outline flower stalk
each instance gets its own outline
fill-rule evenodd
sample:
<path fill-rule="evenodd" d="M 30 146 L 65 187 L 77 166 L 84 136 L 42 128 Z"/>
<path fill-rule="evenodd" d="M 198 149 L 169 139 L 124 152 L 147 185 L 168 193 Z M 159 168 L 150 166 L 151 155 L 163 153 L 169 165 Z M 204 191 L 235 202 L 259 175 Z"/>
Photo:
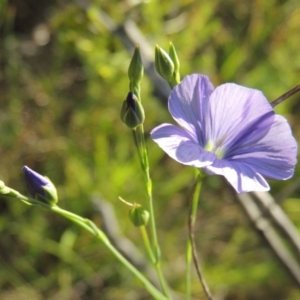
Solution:
<path fill-rule="evenodd" d="M 20 200 L 30 205 L 36 205 L 42 207 L 51 211 L 69 220 L 80 227 L 87 231 L 91 234 L 99 241 L 103 243 L 106 247 L 115 257 L 120 262 L 134 275 L 138 278 L 148 292 L 152 295 L 154 299 L 159 300 L 167 300 L 166 296 L 161 293 L 151 282 L 130 263 L 110 242 L 106 235 L 90 220 L 68 211 L 61 208 L 55 204 L 46 203 L 38 199 L 27 197 L 14 190 L 10 188 L 6 187 L 7 189 L 3 195 L 4 196 Z M 3 189 L 0 189 L 0 194 Z M 10 191 L 7 193 L 8 189 Z"/>
<path fill-rule="evenodd" d="M 154 211 L 152 192 L 152 181 L 150 175 L 150 169 L 149 165 L 148 154 L 144 137 L 144 132 L 143 125 L 141 125 L 136 128 L 137 129 L 132 131 L 140 162 L 141 167 L 143 172 L 146 186 L 146 191 L 148 207 L 148 210 L 150 214 L 149 222 L 151 234 L 151 243 L 150 241 L 151 248 L 149 248 L 149 244 L 145 238 L 143 238 L 149 256 L 152 260 L 152 263 L 157 273 L 161 287 L 165 295 L 168 299 L 172 299 L 170 294 L 169 289 L 163 275 L 161 267 L 161 256 L 160 249 L 157 236 L 156 225 Z"/>
<path fill-rule="evenodd" d="M 145 180 L 148 209 L 150 215 L 149 219 L 149 223 L 151 235 L 151 241 L 149 241 L 148 236 L 146 236 L 142 228 L 142 234 L 145 246 L 152 263 L 156 270 L 157 275 L 159 279 L 160 284 L 164 294 L 168 299 L 172 299 L 170 293 L 162 272 L 161 265 L 161 256 L 157 236 L 153 203 L 152 192 L 152 180 L 151 182 L 149 163 L 147 149 L 145 141 L 144 134 L 143 121 L 137 127 L 132 128 L 132 132 L 135 145 L 137 150 L 138 156 Z M 137 101 L 141 104 L 140 89 L 140 82 L 143 76 L 143 67 L 139 49 L 137 46 L 132 58 L 128 71 L 130 93 L 132 93 L 137 97 Z"/>
<path fill-rule="evenodd" d="M 91 220 L 83 218 L 75 214 L 71 213 L 56 206 L 51 206 L 50 210 L 68 219 L 92 234 L 95 238 L 103 243 L 118 260 L 142 282 L 144 286 L 147 290 L 155 299 L 160 300 L 166 300 L 167 298 L 150 283 L 148 279 L 141 273 L 126 259 L 121 255 L 115 247 L 111 244 L 109 240 L 106 236 Z"/>
<path fill-rule="evenodd" d="M 196 182 L 194 191 L 193 196 L 190 203 L 188 224 L 189 238 L 187 243 L 186 254 L 187 271 L 186 272 L 186 298 L 187 300 L 191 299 L 191 285 L 190 287 L 191 279 L 191 264 L 193 258 L 194 265 L 196 269 L 198 277 L 200 281 L 206 296 L 209 300 L 213 300 L 213 298 L 210 291 L 202 272 L 199 261 L 195 242 L 194 237 L 194 227 L 196 219 L 198 205 L 200 197 L 201 189 L 204 175 L 201 170 L 197 170 Z"/>

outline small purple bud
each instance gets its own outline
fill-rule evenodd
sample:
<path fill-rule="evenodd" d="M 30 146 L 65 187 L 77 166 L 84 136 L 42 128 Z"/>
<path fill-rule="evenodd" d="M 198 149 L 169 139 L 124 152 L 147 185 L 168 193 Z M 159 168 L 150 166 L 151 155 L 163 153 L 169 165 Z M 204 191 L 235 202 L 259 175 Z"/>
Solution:
<path fill-rule="evenodd" d="M 57 196 L 56 189 L 52 183 L 48 178 L 43 176 L 27 167 L 28 166 L 23 166 L 22 168 L 24 175 L 25 183 L 29 193 L 30 193 L 33 198 L 37 199 L 41 199 L 50 204 L 55 204 L 57 201 Z"/>
<path fill-rule="evenodd" d="M 129 92 L 126 99 L 123 103 L 120 116 L 121 116 L 121 120 L 130 128 L 135 128 L 140 125 L 144 122 L 145 118 L 144 110 L 141 103 L 137 100 L 136 96 L 131 92 Z"/>

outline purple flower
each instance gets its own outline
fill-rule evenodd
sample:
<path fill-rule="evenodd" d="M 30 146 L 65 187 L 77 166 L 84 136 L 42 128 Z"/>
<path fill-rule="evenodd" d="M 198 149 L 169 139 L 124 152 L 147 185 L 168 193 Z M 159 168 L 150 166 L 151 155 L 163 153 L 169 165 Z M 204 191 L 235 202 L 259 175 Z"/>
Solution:
<path fill-rule="evenodd" d="M 205 169 L 205 173 L 223 175 L 235 189 L 238 193 L 254 191 L 269 191 L 269 185 L 264 178 L 284 180 L 293 176 L 297 152 L 297 144 L 292 135 L 290 127 L 284 117 L 275 114 L 270 104 L 260 91 L 244 87 L 231 83 L 221 85 L 215 89 L 209 79 L 205 75 L 193 74 L 184 78 L 181 83 L 174 88 L 169 98 L 169 111 L 180 127 L 169 124 L 163 124 L 152 130 L 151 137 L 170 157 L 183 164 Z"/>

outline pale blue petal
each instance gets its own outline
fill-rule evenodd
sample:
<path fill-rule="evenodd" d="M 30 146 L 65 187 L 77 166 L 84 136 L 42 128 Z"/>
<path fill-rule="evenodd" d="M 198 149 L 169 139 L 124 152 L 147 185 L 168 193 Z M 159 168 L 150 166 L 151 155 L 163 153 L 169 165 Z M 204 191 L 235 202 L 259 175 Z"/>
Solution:
<path fill-rule="evenodd" d="M 256 143 L 251 145 L 249 148 L 245 148 L 235 155 L 229 158 L 221 160 L 216 160 L 212 165 L 205 168 L 205 171 L 210 174 L 214 174 L 223 175 L 235 189 L 238 193 L 254 191 L 268 191 L 269 187 L 264 177 L 271 179 L 284 180 L 293 176 L 295 165 L 297 161 L 297 142 L 292 136 L 290 127 L 284 117 L 275 114 L 274 122 L 265 136 Z"/>
<path fill-rule="evenodd" d="M 210 102 L 209 113 L 205 122 L 210 124 L 210 131 L 206 131 L 206 138 L 216 144 L 222 144 L 222 147 L 225 153 L 231 152 L 233 147 L 236 147 L 240 145 L 252 143 L 264 136 L 268 132 L 269 128 L 273 121 L 274 113 L 272 108 L 262 93 L 257 90 L 248 88 L 231 83 L 227 83 L 220 86 L 215 89 L 210 98 Z"/>
<path fill-rule="evenodd" d="M 216 158 L 216 155 L 201 148 L 198 143 L 194 141 L 192 136 L 188 135 L 190 134 L 183 129 L 182 129 L 170 124 L 162 124 L 151 131 L 151 137 L 170 157 L 179 162 L 183 164 L 201 168 L 206 166 L 211 165 Z"/>
<path fill-rule="evenodd" d="M 252 168 L 248 165 L 242 162 L 221 160 L 216 160 L 213 165 L 203 168 L 207 173 L 211 175 L 215 174 L 219 175 L 223 175 L 236 191 L 237 193 L 241 193 L 253 191 L 267 191 L 270 189 L 268 184 L 261 174 L 259 174 L 256 170 Z"/>
<path fill-rule="evenodd" d="M 205 123 L 206 116 L 208 112 L 209 98 L 214 88 L 208 77 L 200 74 L 193 74 L 184 78 L 181 83 L 174 88 L 169 97 L 169 111 L 177 123 L 196 139 L 197 139 L 200 146 L 204 147 L 206 142 L 205 137 L 206 126 L 210 125 Z"/>
<path fill-rule="evenodd" d="M 292 177 L 294 173 L 294 169 L 297 162 L 297 143 L 292 135 L 290 127 L 285 118 L 279 115 L 275 115 L 274 121 L 267 134 L 261 139 L 247 148 L 240 149 L 233 154 L 230 158 L 232 160 L 245 162 L 263 176 L 272 179 L 284 180 Z"/>

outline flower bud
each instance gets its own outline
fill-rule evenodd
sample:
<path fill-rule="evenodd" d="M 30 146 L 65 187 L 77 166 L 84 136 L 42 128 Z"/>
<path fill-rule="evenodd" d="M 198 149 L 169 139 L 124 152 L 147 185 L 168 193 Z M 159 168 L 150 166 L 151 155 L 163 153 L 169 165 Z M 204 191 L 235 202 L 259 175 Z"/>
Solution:
<path fill-rule="evenodd" d="M 138 227 L 147 225 L 150 216 L 149 212 L 140 205 L 138 204 L 134 204 L 134 206 L 130 209 L 129 213 L 129 217 L 132 222 L 134 225 L 134 226 Z"/>
<path fill-rule="evenodd" d="M 27 166 L 23 166 L 22 170 L 23 170 L 25 182 L 28 191 L 31 195 L 34 198 L 42 201 L 48 204 L 53 204 L 57 203 L 58 200 L 57 193 L 56 189 L 52 182 L 47 178 L 32 170 L 28 167 Z"/>
<path fill-rule="evenodd" d="M 181 83 L 180 82 L 180 63 L 174 46 L 172 42 L 170 42 L 169 51 L 169 55 L 174 65 L 174 72 L 173 76 L 177 84 Z"/>
<path fill-rule="evenodd" d="M 140 53 L 139 48 L 137 45 L 136 47 L 128 69 L 128 75 L 130 82 L 135 84 L 135 85 L 139 84 L 142 79 L 144 71 L 144 70 Z"/>
<path fill-rule="evenodd" d="M 144 110 L 141 104 L 137 99 L 135 95 L 131 92 L 129 92 L 127 96 L 126 100 L 124 100 L 121 111 L 121 120 L 130 128 L 135 128 L 143 123 L 145 118 Z"/>
<path fill-rule="evenodd" d="M 165 79 L 170 82 L 172 78 L 174 70 L 174 65 L 169 55 L 161 48 L 157 45 L 156 44 L 155 51 L 155 66 L 158 73 Z"/>

